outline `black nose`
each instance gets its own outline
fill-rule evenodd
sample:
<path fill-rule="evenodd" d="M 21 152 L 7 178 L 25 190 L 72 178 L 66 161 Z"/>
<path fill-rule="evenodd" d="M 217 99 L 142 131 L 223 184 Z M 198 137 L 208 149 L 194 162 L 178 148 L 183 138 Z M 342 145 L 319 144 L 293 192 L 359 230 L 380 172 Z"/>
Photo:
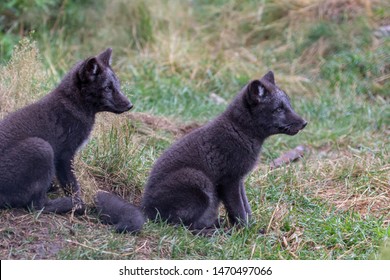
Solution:
<path fill-rule="evenodd" d="M 131 103 L 129 103 L 127 107 L 128 111 L 129 110 L 133 108 L 133 104 Z"/>
<path fill-rule="evenodd" d="M 307 126 L 308 122 L 307 121 L 303 121 L 305 122 L 302 124 L 302 129 L 303 129 Z"/>

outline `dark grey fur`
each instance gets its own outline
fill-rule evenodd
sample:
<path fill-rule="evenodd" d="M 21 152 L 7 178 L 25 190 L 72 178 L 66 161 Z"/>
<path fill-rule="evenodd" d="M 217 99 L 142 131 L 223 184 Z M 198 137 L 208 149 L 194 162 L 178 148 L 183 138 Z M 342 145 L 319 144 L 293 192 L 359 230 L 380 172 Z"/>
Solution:
<path fill-rule="evenodd" d="M 80 188 L 72 169 L 72 161 L 75 154 L 87 140 L 93 127 L 96 113 L 106 111 L 119 114 L 131 109 L 132 105 L 120 90 L 120 84 L 110 65 L 112 49 L 108 49 L 95 57 L 89 58 L 76 64 L 53 91 L 42 99 L 11 114 L 0 121 L 0 208 L 9 207 L 30 207 L 34 209 L 42 209 L 46 212 L 52 212 L 61 213 L 68 212 L 75 208 L 82 212 L 84 205 L 79 196 Z M 55 175 L 68 196 L 51 200 L 47 199 L 47 191 Z"/>
<path fill-rule="evenodd" d="M 124 200 L 118 196 L 104 191 L 99 191 L 96 196 L 95 201 L 96 206 L 98 213 L 100 219 L 105 223 L 114 225 L 115 228 L 118 233 L 127 233 L 125 232 L 136 233 L 142 230 L 145 219 L 140 209 Z"/>
<path fill-rule="evenodd" d="M 273 72 L 269 72 L 259 80 L 252 81 L 243 88 L 224 113 L 209 123 L 185 136 L 169 148 L 156 162 L 150 174 L 145 190 L 142 203 L 142 207 L 147 217 L 153 219 L 160 218 L 174 224 L 182 223 L 194 230 L 198 230 L 212 227 L 216 224 L 220 202 L 225 205 L 230 221 L 235 224 L 240 223 L 246 224 L 251 216 L 251 209 L 244 189 L 244 178 L 254 167 L 258 158 L 264 140 L 271 135 L 282 133 L 295 136 L 308 123 L 293 111 L 288 96 L 275 85 Z"/>

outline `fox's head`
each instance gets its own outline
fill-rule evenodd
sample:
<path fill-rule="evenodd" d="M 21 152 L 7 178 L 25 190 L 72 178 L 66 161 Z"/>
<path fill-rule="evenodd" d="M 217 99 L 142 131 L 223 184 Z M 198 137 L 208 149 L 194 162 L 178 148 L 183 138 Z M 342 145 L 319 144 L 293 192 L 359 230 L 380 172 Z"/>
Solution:
<path fill-rule="evenodd" d="M 236 100 L 239 101 L 239 110 L 235 114 L 237 120 L 238 118 L 240 122 L 254 133 L 263 137 L 281 133 L 291 135 L 295 135 L 307 125 L 307 122 L 295 112 L 291 106 L 289 98 L 283 90 L 276 86 L 273 72 L 270 71 L 260 79 L 249 82 L 243 89 Z"/>
<path fill-rule="evenodd" d="M 108 111 L 118 114 L 122 113 L 131 109 L 133 106 L 128 98 L 120 91 L 120 82 L 111 67 L 111 61 L 112 49 L 109 48 L 95 57 L 91 57 L 82 62 L 81 63 L 77 72 L 78 82 L 81 93 L 81 97 L 87 106 L 88 106 L 96 112 Z"/>

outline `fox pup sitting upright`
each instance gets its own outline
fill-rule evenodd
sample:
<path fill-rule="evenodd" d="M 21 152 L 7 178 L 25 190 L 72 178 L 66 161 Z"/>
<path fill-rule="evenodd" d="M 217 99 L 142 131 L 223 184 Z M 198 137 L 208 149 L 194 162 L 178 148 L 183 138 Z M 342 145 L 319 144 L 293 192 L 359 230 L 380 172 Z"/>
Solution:
<path fill-rule="evenodd" d="M 63 213 L 71 211 L 74 207 L 79 213 L 83 211 L 84 205 L 79 195 L 80 189 L 72 168 L 72 161 L 75 154 L 87 140 L 93 127 L 96 113 L 106 111 L 118 114 L 130 110 L 133 106 L 128 99 L 120 90 L 120 82 L 110 66 L 112 50 L 109 48 L 97 56 L 89 58 L 76 64 L 53 91 L 42 99 L 11 114 L 0 121 L 0 208 L 9 207 L 28 207 L 49 212 Z M 47 192 L 55 175 L 67 196 L 51 200 L 47 199 Z"/>
<path fill-rule="evenodd" d="M 306 126 L 307 122 L 293 111 L 288 96 L 275 84 L 274 75 L 270 70 L 262 79 L 252 81 L 246 85 L 222 114 L 211 122 L 183 137 L 162 154 L 153 167 L 146 185 L 142 203 L 142 208 L 147 217 L 152 220 L 159 218 L 175 224 L 182 223 L 195 231 L 210 228 L 216 226 L 220 201 L 226 208 L 229 219 L 233 224 L 241 223 L 246 224 L 251 215 L 251 208 L 248 202 L 244 186 L 245 176 L 254 168 L 264 141 L 269 136 L 281 133 L 291 135 L 295 135 Z"/>

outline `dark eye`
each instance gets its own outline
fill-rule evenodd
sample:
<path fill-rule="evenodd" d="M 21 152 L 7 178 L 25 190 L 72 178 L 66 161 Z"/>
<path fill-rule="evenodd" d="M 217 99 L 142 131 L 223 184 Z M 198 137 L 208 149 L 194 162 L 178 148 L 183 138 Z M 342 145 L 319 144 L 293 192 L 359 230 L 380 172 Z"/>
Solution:
<path fill-rule="evenodd" d="M 275 109 L 274 108 L 274 113 L 279 113 L 283 111 L 283 106 L 282 105 L 280 106 Z"/>
<path fill-rule="evenodd" d="M 103 89 L 106 91 L 111 91 L 111 86 L 107 86 Z"/>

